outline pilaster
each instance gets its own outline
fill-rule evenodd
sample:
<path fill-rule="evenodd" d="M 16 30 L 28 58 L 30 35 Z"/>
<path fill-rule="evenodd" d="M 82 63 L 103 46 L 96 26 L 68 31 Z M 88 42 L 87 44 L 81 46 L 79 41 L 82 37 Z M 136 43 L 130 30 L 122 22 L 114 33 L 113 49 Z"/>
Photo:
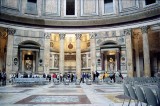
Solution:
<path fill-rule="evenodd" d="M 80 79 L 81 77 L 81 34 L 80 33 L 77 33 L 75 34 L 76 38 L 76 70 L 77 78 Z"/>
<path fill-rule="evenodd" d="M 44 72 L 47 74 L 49 74 L 49 68 L 50 54 L 50 33 L 46 32 L 44 35 L 45 38 L 44 43 Z"/>
<path fill-rule="evenodd" d="M 150 63 L 150 59 L 149 48 L 148 35 L 148 26 L 145 26 L 141 27 L 142 34 L 143 44 L 143 49 L 144 63 L 144 76 L 149 77 L 151 76 Z"/>
<path fill-rule="evenodd" d="M 126 49 L 127 53 L 126 51 L 127 55 L 127 73 L 128 77 L 133 77 L 133 58 L 132 45 L 131 33 L 131 29 L 126 29 L 125 28 L 124 33 L 126 37 Z"/>
<path fill-rule="evenodd" d="M 7 78 L 8 80 L 10 73 L 11 75 L 12 71 L 13 66 L 12 68 L 13 62 L 13 43 L 14 35 L 16 31 L 16 29 L 10 28 L 7 29 L 8 36 L 7 49 L 7 54 L 6 58 L 7 56 L 6 61 L 6 70 Z"/>
<path fill-rule="evenodd" d="M 64 74 L 64 44 L 65 34 L 64 33 L 60 33 L 59 35 L 60 41 L 60 54 L 59 67 L 59 72 L 63 74 Z"/>
<path fill-rule="evenodd" d="M 95 41 L 96 33 L 92 33 L 94 32 L 90 33 L 90 49 L 91 63 L 91 76 L 93 72 L 96 71 L 96 45 Z"/>

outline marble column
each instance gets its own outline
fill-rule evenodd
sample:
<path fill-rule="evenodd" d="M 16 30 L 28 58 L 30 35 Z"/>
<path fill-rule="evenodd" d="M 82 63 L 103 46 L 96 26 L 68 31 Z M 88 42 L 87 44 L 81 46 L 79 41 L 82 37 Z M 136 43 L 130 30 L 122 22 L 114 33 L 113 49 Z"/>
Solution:
<path fill-rule="evenodd" d="M 46 31 L 45 35 L 44 46 L 44 73 L 49 74 L 49 68 L 50 54 L 50 33 L 47 33 Z"/>
<path fill-rule="evenodd" d="M 63 74 L 64 74 L 64 44 L 65 34 L 64 33 L 60 33 L 59 35 L 60 41 L 60 56 L 59 60 L 60 58 L 59 63 L 59 72 Z"/>
<path fill-rule="evenodd" d="M 81 77 L 81 34 L 77 33 L 75 34 L 76 38 L 76 70 L 77 78 L 80 79 Z"/>
<path fill-rule="evenodd" d="M 7 56 L 6 63 L 6 68 L 7 80 L 12 72 L 12 70 L 13 66 L 12 68 L 13 62 L 13 45 L 14 35 L 16 31 L 15 29 L 9 28 L 7 30 L 8 34 L 8 38 L 7 47 L 7 54 L 6 58 Z"/>
<path fill-rule="evenodd" d="M 131 29 L 125 29 L 124 31 L 126 39 L 126 47 L 127 61 L 127 73 L 128 77 L 133 77 L 133 57 L 132 44 L 131 33 Z"/>
<path fill-rule="evenodd" d="M 91 70 L 91 76 L 93 72 L 96 71 L 96 46 L 95 41 L 96 33 L 92 33 L 94 32 L 90 33 L 90 49 L 91 63 L 91 68 L 90 72 Z"/>
<path fill-rule="evenodd" d="M 150 59 L 149 48 L 148 35 L 148 27 L 147 26 L 143 26 L 141 29 L 142 33 L 143 45 L 143 49 L 144 63 L 144 76 L 149 77 L 151 76 L 150 63 Z"/>
<path fill-rule="evenodd" d="M 140 70 L 140 65 L 139 52 L 139 33 L 138 33 L 134 35 L 134 40 L 135 54 L 136 67 L 136 71 L 137 77 L 138 77 L 142 76 L 139 74 L 141 73 Z"/>

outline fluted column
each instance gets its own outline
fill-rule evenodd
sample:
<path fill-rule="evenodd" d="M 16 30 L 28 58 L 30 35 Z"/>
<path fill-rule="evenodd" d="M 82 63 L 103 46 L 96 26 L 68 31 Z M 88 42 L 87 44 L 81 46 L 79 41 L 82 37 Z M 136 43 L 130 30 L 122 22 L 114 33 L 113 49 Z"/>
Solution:
<path fill-rule="evenodd" d="M 13 59 L 13 45 L 14 35 L 16 31 L 15 29 L 9 28 L 7 30 L 8 34 L 8 38 L 7 47 L 7 54 L 6 58 L 7 56 L 6 63 L 6 68 L 7 80 L 9 78 L 9 74 L 13 72 L 12 71 L 13 66 L 12 68 L 13 61 L 12 57 Z"/>
<path fill-rule="evenodd" d="M 77 78 L 80 79 L 81 77 L 81 40 L 80 37 L 81 39 L 81 34 L 77 33 L 76 34 L 76 70 Z"/>
<path fill-rule="evenodd" d="M 124 31 L 126 38 L 126 46 L 127 60 L 127 73 L 128 77 L 133 77 L 133 57 L 132 46 L 131 33 L 131 29 L 125 29 Z"/>
<path fill-rule="evenodd" d="M 144 76 L 149 77 L 151 76 L 150 67 L 150 59 L 149 48 L 148 35 L 148 27 L 147 26 L 143 26 L 141 29 L 142 33 L 143 43 L 143 48 L 144 62 Z"/>
<path fill-rule="evenodd" d="M 46 31 L 45 35 L 44 48 L 44 72 L 47 74 L 49 74 L 49 68 L 50 54 L 50 33 L 47 33 Z"/>
<path fill-rule="evenodd" d="M 136 67 L 136 71 L 137 77 L 138 77 L 142 76 L 140 74 L 140 66 L 139 53 L 139 33 L 138 33 L 134 35 L 134 41 L 135 53 Z"/>
<path fill-rule="evenodd" d="M 59 68 L 59 72 L 63 74 L 64 74 L 64 44 L 65 34 L 64 33 L 60 33 L 59 35 L 60 41 L 60 55 Z"/>
<path fill-rule="evenodd" d="M 96 34 L 94 33 L 90 33 L 90 48 L 91 62 L 91 76 L 93 72 L 96 71 L 96 47 L 95 40 Z"/>

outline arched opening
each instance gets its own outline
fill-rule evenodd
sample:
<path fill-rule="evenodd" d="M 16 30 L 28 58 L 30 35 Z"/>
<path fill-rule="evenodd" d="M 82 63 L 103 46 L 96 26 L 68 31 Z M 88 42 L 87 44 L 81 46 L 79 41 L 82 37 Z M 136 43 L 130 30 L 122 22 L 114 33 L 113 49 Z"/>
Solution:
<path fill-rule="evenodd" d="M 39 58 L 40 48 L 40 44 L 38 44 L 38 43 L 34 41 L 28 41 L 30 40 L 26 41 L 25 41 L 19 44 L 18 47 L 19 57 L 18 55 L 19 61 L 19 72 L 24 73 L 24 72 L 29 73 L 37 73 L 38 71 Z"/>

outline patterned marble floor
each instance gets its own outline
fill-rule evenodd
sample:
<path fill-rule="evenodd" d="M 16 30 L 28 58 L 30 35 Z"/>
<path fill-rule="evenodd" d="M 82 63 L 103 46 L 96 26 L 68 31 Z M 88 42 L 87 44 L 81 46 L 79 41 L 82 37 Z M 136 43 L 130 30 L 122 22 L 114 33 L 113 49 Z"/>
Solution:
<path fill-rule="evenodd" d="M 122 85 L 120 84 L 109 84 L 111 85 L 106 84 L 96 85 L 98 84 L 87 85 L 84 83 L 82 83 L 79 85 L 72 84 L 68 85 L 62 85 L 64 84 L 59 85 L 55 85 L 52 83 L 50 83 L 46 85 L 42 85 L 31 87 L 16 87 L 13 85 L 8 84 L 7 86 L 0 86 L 0 106 L 122 106 L 123 100 L 125 98 L 126 98 L 125 105 L 126 106 L 128 105 L 128 100 L 124 95 L 123 97 L 123 92 Z M 135 106 L 134 102 L 131 102 L 131 106 Z"/>

